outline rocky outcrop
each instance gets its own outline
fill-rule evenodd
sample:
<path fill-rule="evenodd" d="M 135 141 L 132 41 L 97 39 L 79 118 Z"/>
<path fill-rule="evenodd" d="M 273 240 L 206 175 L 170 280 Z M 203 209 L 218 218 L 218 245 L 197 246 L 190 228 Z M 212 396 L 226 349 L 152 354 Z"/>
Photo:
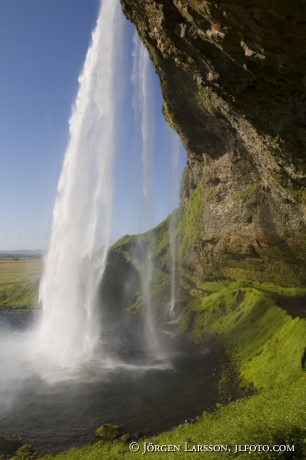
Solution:
<path fill-rule="evenodd" d="M 301 284 L 306 282 L 306 154 L 306 0 L 259 0 L 255 2 L 234 0 L 121 0 L 123 11 L 135 25 L 160 77 L 164 101 L 164 114 L 171 125 L 177 130 L 187 150 L 188 159 L 182 185 L 182 203 L 187 214 L 192 212 L 194 190 L 198 189 L 197 208 L 197 232 L 191 232 L 186 221 L 184 232 L 191 233 L 185 257 L 185 263 L 201 277 L 250 278 L 284 284 Z"/>
<path fill-rule="evenodd" d="M 138 273 L 131 260 L 126 248 L 121 246 L 121 239 L 108 252 L 106 267 L 101 283 L 100 283 L 98 296 L 103 307 L 103 320 L 112 322 L 113 320 L 118 318 L 126 309 L 136 302 L 138 293 L 140 289 L 140 279 Z"/>
<path fill-rule="evenodd" d="M 119 437 L 120 436 L 121 428 L 119 425 L 110 424 L 106 424 L 102 426 L 95 431 L 95 435 L 102 438 L 110 440 L 111 439 L 115 439 Z"/>

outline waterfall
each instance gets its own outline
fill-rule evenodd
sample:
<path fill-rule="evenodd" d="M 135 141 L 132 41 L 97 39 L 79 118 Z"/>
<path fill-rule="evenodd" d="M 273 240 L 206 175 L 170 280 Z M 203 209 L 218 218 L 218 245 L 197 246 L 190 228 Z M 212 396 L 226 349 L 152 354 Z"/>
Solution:
<path fill-rule="evenodd" d="M 147 51 L 135 33 L 134 35 L 133 70 L 132 80 L 134 88 L 134 92 L 133 103 L 136 120 L 141 127 L 142 151 L 143 199 L 143 203 L 142 224 L 147 228 L 152 228 L 154 211 L 152 200 L 152 177 L 154 150 L 154 123 L 155 119 L 154 114 L 155 110 L 154 101 L 153 74 L 154 70 Z M 151 284 L 153 272 L 153 266 L 151 250 L 152 241 L 144 241 L 143 237 L 139 236 L 137 240 L 137 245 L 134 263 L 139 272 L 141 280 L 141 289 L 142 301 L 144 309 L 144 324 L 147 350 L 153 359 L 161 359 L 164 357 L 158 337 L 155 321 L 151 289 Z"/>
<path fill-rule="evenodd" d="M 38 332 L 37 352 L 44 363 L 65 368 L 76 368 L 81 363 L 91 358 L 97 346 L 103 355 L 103 338 L 101 334 L 103 318 L 103 306 L 98 308 L 97 291 L 105 270 L 112 229 L 113 192 L 115 177 L 113 170 L 114 158 L 120 163 L 117 157 L 123 146 L 130 145 L 131 141 L 124 137 L 128 135 L 126 127 L 130 121 L 124 119 L 124 111 L 133 106 L 138 128 L 132 127 L 141 139 L 143 209 L 141 215 L 141 231 L 152 229 L 154 222 L 154 209 L 152 199 L 152 180 L 155 127 L 155 111 L 154 70 L 146 50 L 135 33 L 133 40 L 133 68 L 129 60 L 131 49 L 131 27 L 122 14 L 118 0 L 102 0 L 97 22 L 79 81 L 79 88 L 69 123 L 70 137 L 61 172 L 54 209 L 50 245 L 40 286 L 40 299 L 43 309 L 42 319 Z M 138 240 L 134 262 L 140 273 L 144 311 L 144 332 L 148 356 L 156 360 L 165 358 L 159 340 L 155 319 L 151 288 L 153 265 L 151 249 L 152 241 L 145 241 L 141 236 Z M 175 245 L 173 237 L 175 224 L 170 222 L 172 265 L 171 299 L 175 299 Z M 173 158 L 172 175 L 178 177 L 178 148 L 176 139 L 173 143 Z M 177 182 L 173 185 L 171 204 L 173 208 L 178 187 Z M 103 357 L 107 358 L 107 343 Z M 132 84 L 133 96 L 129 95 Z M 129 76 L 132 70 L 131 82 Z"/>
<path fill-rule="evenodd" d="M 47 362 L 65 367 L 74 366 L 91 355 L 99 339 L 100 330 L 96 304 L 97 289 L 105 268 L 111 232 L 113 187 L 112 172 L 116 144 L 115 135 L 116 120 L 121 91 L 120 56 L 123 48 L 124 30 L 123 24 L 124 18 L 121 12 L 119 2 L 112 0 L 103 0 L 95 29 L 92 35 L 92 40 L 79 81 L 79 88 L 69 124 L 70 137 L 59 181 L 53 216 L 51 239 L 40 287 L 40 299 L 44 308 L 39 333 L 39 348 L 42 355 Z M 98 247 L 103 248 L 96 252 Z"/>
<path fill-rule="evenodd" d="M 171 280 L 171 288 L 170 307 L 174 313 L 175 308 L 175 304 L 177 293 L 176 278 L 177 280 L 177 249 L 176 232 L 179 222 L 179 209 L 175 209 L 171 214 L 169 219 L 170 253 L 171 264 L 170 268 Z M 178 135 L 172 131 L 171 136 L 171 141 L 172 147 L 171 151 L 172 163 L 171 186 L 171 208 L 174 209 L 176 204 L 177 197 L 179 192 L 179 167 L 180 145 L 180 141 Z"/>

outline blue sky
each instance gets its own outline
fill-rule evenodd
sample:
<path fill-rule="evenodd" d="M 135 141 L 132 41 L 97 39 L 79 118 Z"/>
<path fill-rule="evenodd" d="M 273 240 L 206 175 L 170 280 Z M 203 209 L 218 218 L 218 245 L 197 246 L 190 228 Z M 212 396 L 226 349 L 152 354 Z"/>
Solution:
<path fill-rule="evenodd" d="M 0 250 L 47 248 L 52 220 L 52 211 L 60 170 L 68 140 L 68 122 L 78 87 L 78 77 L 81 71 L 99 8 L 99 0 L 10 0 L 0 2 L 0 60 L 1 64 L 0 93 L 0 207 L 1 211 L 0 230 Z M 139 232 L 139 214 L 141 205 L 131 187 L 140 173 L 139 157 L 129 150 L 117 169 L 118 183 L 115 204 L 113 240 L 127 233 Z M 154 81 L 154 90 L 156 94 L 156 120 L 159 136 L 156 146 L 153 186 L 155 198 L 153 225 L 165 218 L 171 208 L 170 193 L 170 177 L 171 159 L 164 141 L 168 134 L 161 112 L 162 103 L 157 76 Z M 180 162 L 180 173 L 185 163 L 183 149 L 181 149 Z M 133 114 L 126 113 L 126 119 L 132 118 Z"/>

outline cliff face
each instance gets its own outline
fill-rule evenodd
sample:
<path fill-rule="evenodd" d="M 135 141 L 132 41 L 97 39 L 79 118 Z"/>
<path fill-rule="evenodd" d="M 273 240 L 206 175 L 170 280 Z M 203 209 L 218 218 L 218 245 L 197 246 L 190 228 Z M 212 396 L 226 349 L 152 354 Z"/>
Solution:
<path fill-rule="evenodd" d="M 179 134 L 187 150 L 188 159 L 181 192 L 185 215 L 183 242 L 186 264 L 201 277 L 222 276 L 233 278 L 250 278 L 284 284 L 300 284 L 306 282 L 306 89 L 306 0 L 259 0 L 252 2 L 235 0 L 121 0 L 123 11 L 135 25 L 160 77 L 166 118 Z"/>

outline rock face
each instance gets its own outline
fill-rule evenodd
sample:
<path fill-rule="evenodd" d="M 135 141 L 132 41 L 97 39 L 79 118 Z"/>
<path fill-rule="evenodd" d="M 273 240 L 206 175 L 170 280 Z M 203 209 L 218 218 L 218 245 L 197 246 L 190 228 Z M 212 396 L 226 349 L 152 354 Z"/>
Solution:
<path fill-rule="evenodd" d="M 289 285 L 306 283 L 306 27 L 306 0 L 258 0 L 254 2 L 235 0 L 121 0 L 123 11 L 134 24 L 151 57 L 160 78 L 164 101 L 164 114 L 171 125 L 177 130 L 187 150 L 187 169 L 183 177 L 181 195 L 186 216 L 193 215 L 192 227 L 197 226 L 197 232 L 191 231 L 186 217 L 183 238 L 188 240 L 185 263 L 202 278 L 212 277 L 247 278 Z"/>

